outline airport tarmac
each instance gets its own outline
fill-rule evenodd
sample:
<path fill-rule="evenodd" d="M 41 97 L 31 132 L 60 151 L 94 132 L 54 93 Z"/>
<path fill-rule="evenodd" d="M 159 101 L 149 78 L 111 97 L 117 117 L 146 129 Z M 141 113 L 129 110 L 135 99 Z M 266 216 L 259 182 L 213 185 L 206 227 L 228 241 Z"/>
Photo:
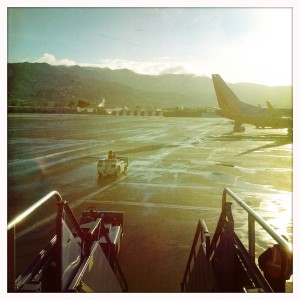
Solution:
<path fill-rule="evenodd" d="M 77 216 L 90 205 L 103 210 L 124 210 L 124 238 L 121 245 L 120 264 L 128 283 L 130 292 L 180 292 L 180 287 L 198 221 L 204 219 L 212 236 L 221 211 L 221 200 L 224 187 L 228 187 L 249 205 L 281 234 L 285 234 L 293 242 L 292 199 L 292 164 L 293 146 L 291 138 L 284 129 L 258 129 L 245 125 L 246 133 L 232 133 L 232 124 L 228 119 L 219 118 L 116 117 L 109 116 L 21 114 L 8 114 L 8 221 L 52 190 L 57 190 L 70 205 Z M 17 232 L 19 236 L 17 247 L 18 269 L 22 269 L 34 246 L 45 246 L 46 241 L 41 234 L 53 234 L 49 220 L 54 218 L 56 207 L 54 202 L 49 204 Z M 121 175 L 118 180 L 98 180 L 96 162 L 110 150 L 129 157 L 129 167 L 125 175 Z M 239 211 L 234 215 L 236 232 L 246 239 L 247 217 Z M 259 255 L 269 245 L 270 237 L 258 233 L 256 250 Z M 48 229 L 36 233 L 38 223 Z"/>

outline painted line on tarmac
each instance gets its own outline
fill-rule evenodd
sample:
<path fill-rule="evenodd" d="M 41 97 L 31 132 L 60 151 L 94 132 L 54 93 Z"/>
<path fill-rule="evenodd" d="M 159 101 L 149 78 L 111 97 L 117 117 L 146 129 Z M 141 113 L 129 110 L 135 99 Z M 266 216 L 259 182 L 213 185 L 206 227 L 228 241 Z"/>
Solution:
<path fill-rule="evenodd" d="M 130 186 L 130 185 L 134 186 L 147 187 L 152 187 L 157 188 L 155 187 L 166 188 L 174 188 L 191 189 L 215 189 L 215 187 L 204 186 L 196 185 L 181 185 L 174 183 L 168 184 L 167 182 L 166 184 L 160 183 L 138 183 L 140 182 L 133 183 L 127 182 L 125 183 L 119 183 L 122 185 L 126 185 Z"/>
<path fill-rule="evenodd" d="M 154 208 L 163 208 L 180 209 L 191 210 L 212 211 L 220 212 L 220 209 L 211 207 L 195 206 L 179 205 L 159 203 L 143 203 L 139 202 L 123 201 L 108 201 L 90 200 L 86 202 L 89 203 L 96 204 L 110 204 L 115 205 L 134 206 L 138 206 Z"/>
<path fill-rule="evenodd" d="M 76 207 L 83 203 L 84 202 L 89 202 L 88 199 L 90 199 L 94 197 L 100 193 L 108 189 L 125 179 L 126 175 L 125 173 L 125 175 L 119 178 L 110 184 L 96 191 L 85 196 L 79 200 L 74 201 L 71 205 L 69 202 L 69 207 L 70 205 L 71 209 Z M 47 223 L 54 220 L 55 222 L 56 214 L 53 214 L 28 227 L 17 234 L 16 237 L 17 238 L 24 236 L 26 234 Z"/>
<path fill-rule="evenodd" d="M 79 200 L 77 200 L 69 206 L 72 208 L 79 206 L 83 202 L 88 202 L 88 199 L 90 199 L 94 197 L 104 191 L 110 188 L 120 182 L 126 178 L 126 174 L 124 174 L 124 175 L 108 185 L 105 186 L 99 190 L 96 191 L 85 196 Z"/>
<path fill-rule="evenodd" d="M 63 156 L 64 160 L 66 160 L 65 155 L 67 154 L 80 152 L 84 150 L 87 151 L 85 150 L 97 149 L 98 146 L 94 144 L 87 146 L 85 145 L 81 146 L 81 147 L 77 147 L 77 146 L 78 145 L 71 145 L 70 147 L 76 147 L 78 148 L 72 148 L 72 149 L 48 154 L 41 156 L 32 158 L 20 159 L 16 159 L 8 162 L 8 165 L 16 165 L 30 162 L 31 161 L 38 161 L 57 157 L 58 156 Z M 67 160 L 77 159 L 82 158 L 79 156 L 72 156 L 72 157 Z M 47 163 L 51 165 L 53 163 Z"/>

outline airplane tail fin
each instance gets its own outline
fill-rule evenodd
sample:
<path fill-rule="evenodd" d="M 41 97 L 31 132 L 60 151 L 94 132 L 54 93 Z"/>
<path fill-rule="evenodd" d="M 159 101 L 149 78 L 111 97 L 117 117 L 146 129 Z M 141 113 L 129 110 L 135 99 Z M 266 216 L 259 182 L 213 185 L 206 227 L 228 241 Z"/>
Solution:
<path fill-rule="evenodd" d="M 271 103 L 268 101 L 267 102 L 268 109 L 270 113 L 273 117 L 278 117 L 278 115 L 275 110 Z"/>
<path fill-rule="evenodd" d="M 239 106 L 242 103 L 229 87 L 224 81 L 219 74 L 212 74 L 212 78 L 219 107 L 224 110 L 228 110 L 232 112 L 239 112 L 240 110 Z"/>

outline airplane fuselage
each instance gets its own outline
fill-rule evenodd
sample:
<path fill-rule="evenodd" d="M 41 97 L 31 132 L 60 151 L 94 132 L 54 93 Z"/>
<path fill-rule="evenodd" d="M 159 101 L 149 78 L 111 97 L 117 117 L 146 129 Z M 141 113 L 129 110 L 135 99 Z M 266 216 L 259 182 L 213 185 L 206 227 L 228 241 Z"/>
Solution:
<path fill-rule="evenodd" d="M 257 108 L 249 105 L 249 107 L 246 112 L 242 112 L 242 111 L 238 114 L 228 110 L 220 109 L 216 110 L 216 114 L 221 116 L 235 121 L 241 124 L 245 123 L 246 124 L 250 124 L 255 126 L 265 128 L 263 127 L 280 128 L 292 128 L 293 124 L 292 118 L 288 117 L 273 117 L 266 108 Z"/>

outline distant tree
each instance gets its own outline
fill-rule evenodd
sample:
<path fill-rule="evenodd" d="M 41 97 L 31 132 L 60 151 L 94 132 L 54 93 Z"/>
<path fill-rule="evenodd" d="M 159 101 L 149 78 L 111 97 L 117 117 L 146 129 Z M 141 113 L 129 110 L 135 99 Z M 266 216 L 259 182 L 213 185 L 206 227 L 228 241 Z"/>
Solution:
<path fill-rule="evenodd" d="M 75 107 L 76 105 L 75 101 L 72 100 L 68 103 L 68 107 Z"/>
<path fill-rule="evenodd" d="M 89 104 L 91 103 L 81 100 L 79 100 L 77 104 L 78 107 L 81 108 L 85 108 L 91 105 Z"/>

